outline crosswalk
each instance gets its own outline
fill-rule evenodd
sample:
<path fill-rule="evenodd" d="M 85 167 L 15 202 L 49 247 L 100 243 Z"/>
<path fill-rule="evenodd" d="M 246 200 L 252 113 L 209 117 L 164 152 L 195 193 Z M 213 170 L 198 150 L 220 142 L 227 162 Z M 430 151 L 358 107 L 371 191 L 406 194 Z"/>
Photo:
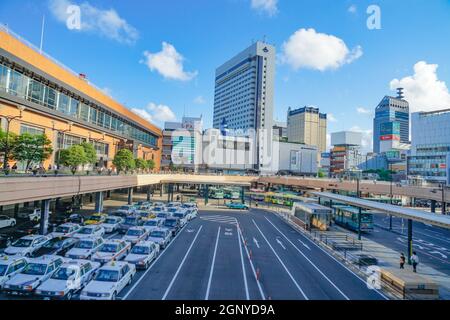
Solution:
<path fill-rule="evenodd" d="M 235 217 L 220 215 L 203 215 L 199 217 L 201 218 L 199 219 L 203 220 L 220 223 L 226 224 L 237 225 L 238 223 L 236 218 Z"/>

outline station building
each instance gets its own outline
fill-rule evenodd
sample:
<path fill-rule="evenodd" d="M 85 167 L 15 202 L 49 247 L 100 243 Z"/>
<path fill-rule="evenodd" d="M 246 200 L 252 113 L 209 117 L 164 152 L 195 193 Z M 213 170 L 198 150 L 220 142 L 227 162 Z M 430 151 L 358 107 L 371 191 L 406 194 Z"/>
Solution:
<path fill-rule="evenodd" d="M 133 152 L 136 158 L 154 159 L 156 172 L 160 167 L 162 143 L 162 132 L 160 128 L 138 116 L 87 81 L 84 75 L 75 73 L 4 27 L 0 27 L 0 125 L 3 131 L 9 131 L 18 134 L 25 132 L 36 134 L 45 134 L 52 142 L 54 152 L 51 158 L 44 162 L 45 168 L 57 162 L 57 151 L 85 141 L 93 143 L 97 152 L 97 166 L 110 168 L 114 157 L 118 150 L 128 148 Z"/>

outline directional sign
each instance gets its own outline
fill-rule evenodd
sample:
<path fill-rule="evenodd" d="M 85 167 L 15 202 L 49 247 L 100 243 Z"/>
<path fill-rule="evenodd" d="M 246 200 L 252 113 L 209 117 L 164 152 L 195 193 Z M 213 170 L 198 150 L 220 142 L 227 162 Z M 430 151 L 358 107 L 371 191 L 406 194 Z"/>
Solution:
<path fill-rule="evenodd" d="M 253 241 L 257 247 L 258 248 L 260 248 L 259 243 L 256 239 L 257 238 L 253 238 Z"/>
<path fill-rule="evenodd" d="M 305 247 L 309 250 L 311 250 L 311 248 L 309 246 L 299 239 L 297 240 Z"/>
<path fill-rule="evenodd" d="M 286 248 L 283 244 L 279 238 L 276 238 L 277 243 L 285 250 L 286 250 Z"/>

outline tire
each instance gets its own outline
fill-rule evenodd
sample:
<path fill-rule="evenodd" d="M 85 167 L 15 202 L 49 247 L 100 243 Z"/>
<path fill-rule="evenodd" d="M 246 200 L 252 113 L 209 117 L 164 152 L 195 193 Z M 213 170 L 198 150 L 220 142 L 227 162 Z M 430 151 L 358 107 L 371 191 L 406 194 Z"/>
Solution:
<path fill-rule="evenodd" d="M 115 292 L 113 292 L 111 299 L 112 300 L 116 300 L 116 297 L 117 293 Z"/>
<path fill-rule="evenodd" d="M 11 221 L 10 227 L 14 227 L 16 224 L 16 223 L 14 220 L 12 223 Z"/>
<path fill-rule="evenodd" d="M 128 280 L 127 286 L 131 285 L 132 281 L 132 277 L 130 277 L 129 282 Z"/>
<path fill-rule="evenodd" d="M 72 293 L 73 292 L 69 291 L 66 297 L 66 300 L 71 300 L 72 298 Z"/>

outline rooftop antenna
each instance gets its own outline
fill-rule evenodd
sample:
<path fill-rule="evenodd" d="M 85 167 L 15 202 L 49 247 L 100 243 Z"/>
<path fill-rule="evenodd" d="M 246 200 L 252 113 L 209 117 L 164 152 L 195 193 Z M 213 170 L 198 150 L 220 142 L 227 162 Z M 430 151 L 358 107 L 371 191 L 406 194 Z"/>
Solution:
<path fill-rule="evenodd" d="M 397 88 L 397 98 L 403 100 L 404 98 L 404 88 Z"/>
<path fill-rule="evenodd" d="M 43 15 L 42 22 L 41 32 L 40 47 L 40 54 L 42 54 L 43 48 L 44 37 L 45 23 L 45 15 Z"/>

